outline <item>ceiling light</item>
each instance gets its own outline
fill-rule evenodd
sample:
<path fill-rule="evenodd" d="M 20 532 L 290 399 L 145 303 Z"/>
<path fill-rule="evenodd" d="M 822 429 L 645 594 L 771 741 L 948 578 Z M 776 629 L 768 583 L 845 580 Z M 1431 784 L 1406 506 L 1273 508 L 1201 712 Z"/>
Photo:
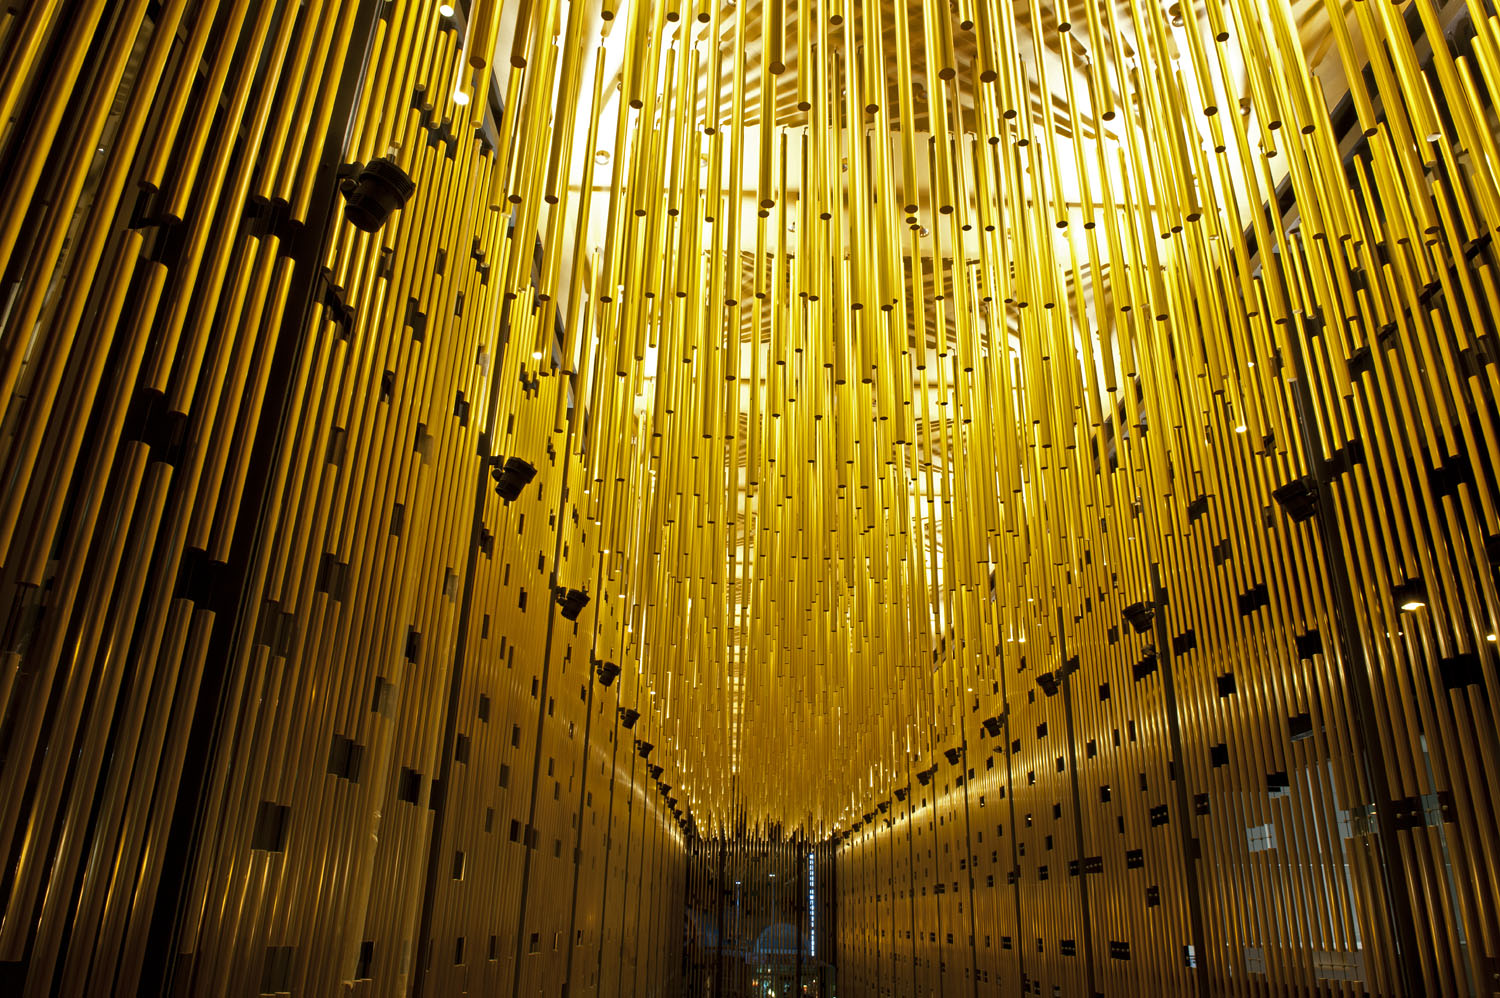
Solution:
<path fill-rule="evenodd" d="M 449 3 L 444 3 L 439 6 L 439 13 L 443 18 L 452 17 L 454 13 L 454 8 Z"/>
<path fill-rule="evenodd" d="M 469 102 L 469 95 L 465 92 L 461 90 L 455 90 L 453 97 L 454 103 L 459 106 L 466 106 Z"/>

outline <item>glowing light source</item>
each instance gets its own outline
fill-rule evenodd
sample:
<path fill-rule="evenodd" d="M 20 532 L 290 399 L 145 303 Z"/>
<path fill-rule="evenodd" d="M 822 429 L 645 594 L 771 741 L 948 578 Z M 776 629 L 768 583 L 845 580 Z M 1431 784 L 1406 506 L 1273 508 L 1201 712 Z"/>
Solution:
<path fill-rule="evenodd" d="M 807 856 L 808 906 L 808 923 L 809 933 L 808 948 L 809 956 L 816 957 L 816 912 L 817 908 L 816 899 L 815 856 L 810 849 Z"/>
<path fill-rule="evenodd" d="M 1393 597 L 1400 610 L 1404 612 L 1418 611 L 1426 606 L 1426 590 L 1424 582 L 1419 578 L 1413 578 L 1403 582 L 1393 588 Z"/>

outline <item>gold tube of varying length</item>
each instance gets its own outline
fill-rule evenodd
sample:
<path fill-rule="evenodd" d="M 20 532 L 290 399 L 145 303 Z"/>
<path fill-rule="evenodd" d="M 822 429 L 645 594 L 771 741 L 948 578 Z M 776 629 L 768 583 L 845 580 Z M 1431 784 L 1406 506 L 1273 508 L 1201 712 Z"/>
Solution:
<path fill-rule="evenodd" d="M 786 70 L 784 59 L 785 27 L 786 23 L 784 6 L 786 0 L 762 0 L 762 27 L 764 50 L 764 60 L 762 74 L 762 87 L 768 86 L 774 92 L 774 82 L 768 82 L 771 75 L 778 76 Z M 769 75 L 764 71 L 769 68 Z"/>

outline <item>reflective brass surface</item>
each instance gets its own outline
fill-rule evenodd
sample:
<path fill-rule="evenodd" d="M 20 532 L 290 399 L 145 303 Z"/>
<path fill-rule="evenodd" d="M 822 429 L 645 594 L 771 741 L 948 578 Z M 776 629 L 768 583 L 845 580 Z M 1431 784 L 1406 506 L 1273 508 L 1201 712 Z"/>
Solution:
<path fill-rule="evenodd" d="M 1497 404 L 1500 22 L 1480 0 L 1059 0 L 635 2 L 368 0 L 29 0 L 0 10 L 0 848 L 0 982 L 16 994 L 726 994 L 685 923 L 722 905 L 725 863 L 816 855 L 829 871 L 821 995 L 1233 993 L 1491 994 L 1500 970 L 1500 671 L 1500 408 Z M 381 159 L 414 183 L 414 194 L 371 233 L 346 222 L 343 204 Z"/>

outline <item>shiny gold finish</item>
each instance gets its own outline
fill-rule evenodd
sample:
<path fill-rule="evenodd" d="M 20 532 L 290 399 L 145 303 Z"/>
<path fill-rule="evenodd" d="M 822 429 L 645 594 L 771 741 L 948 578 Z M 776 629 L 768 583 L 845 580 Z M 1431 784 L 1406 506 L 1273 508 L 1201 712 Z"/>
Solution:
<path fill-rule="evenodd" d="M 306 994 L 495 991 L 568 977 L 580 994 L 626 978 L 671 988 L 685 865 L 679 818 L 633 744 L 616 708 L 635 706 L 638 690 L 595 681 L 594 631 L 617 610 L 596 600 L 573 629 L 560 618 L 536 559 L 564 552 L 555 583 L 594 591 L 591 527 L 573 527 L 585 481 L 582 462 L 562 460 L 579 434 L 581 376 L 536 377 L 532 342 L 553 345 L 554 314 L 584 329 L 582 296 L 545 310 L 564 266 L 549 256 L 544 293 L 519 276 L 544 219 L 549 242 L 570 230 L 540 207 L 550 188 L 534 164 L 566 163 L 572 138 L 536 139 L 553 97 L 538 75 L 518 76 L 512 146 L 497 147 L 489 69 L 503 13 L 498 3 L 471 3 L 446 20 L 433 2 L 27 4 L 5 14 L 0 157 L 12 165 L 0 213 L 6 303 L 0 315 L 3 492 L 0 552 L 8 620 L 0 690 L 6 796 L 0 823 L 7 872 L 0 949 L 18 994 Z M 387 154 L 417 182 L 415 196 L 373 236 L 342 222 L 336 167 Z M 566 79 L 563 100 L 602 90 L 602 62 L 531 47 L 528 66 Z M 490 455 L 524 457 L 539 467 L 538 482 L 507 506 L 489 488 Z M 558 4 L 536 3 L 537 25 L 555 24 Z"/>
<path fill-rule="evenodd" d="M 682 899 L 715 882 L 705 857 L 817 841 L 837 875 L 840 988 L 846 995 L 1310 991 L 1396 995 L 1486 993 L 1500 960 L 1499 700 L 1500 430 L 1496 354 L 1500 23 L 1479 3 L 1365 0 L 732 2 L 588 4 L 347 0 L 35 3 L 0 14 L 0 581 L 9 607 L 0 654 L 1 961 L 20 969 L 22 993 L 340 993 L 671 993 Z M 413 178 L 415 195 L 373 234 L 346 223 L 337 184 L 381 156 Z M 491 487 L 508 457 L 539 473 L 512 503 Z M 591 596 L 576 622 L 552 598 L 570 589 Z"/>
<path fill-rule="evenodd" d="M 1469 360 L 1488 331 L 1494 159 L 1452 153 L 1492 145 L 1493 115 L 1464 60 L 1440 47 L 1431 69 L 1421 68 L 1392 8 L 1353 4 L 1363 38 L 1336 24 L 1334 56 L 1355 85 L 1342 123 L 1304 69 L 1276 75 L 1263 67 L 1305 65 L 1293 24 L 1279 5 L 1229 3 L 1231 33 L 1177 36 L 1203 94 L 1228 53 L 1250 64 L 1251 114 L 1227 116 L 1168 72 L 1158 7 L 1130 4 L 1133 37 L 1157 48 L 1121 78 L 1127 122 L 1102 133 L 1066 76 L 1067 120 L 1055 120 L 1045 60 L 1020 64 L 1041 88 L 1040 133 L 990 124 L 1000 136 L 1000 246 L 967 258 L 984 273 L 1013 245 L 1015 293 L 1005 308 L 1022 380 L 996 382 L 997 441 L 1020 429 L 1021 450 L 966 447 L 969 462 L 1003 483 L 1020 461 L 1010 523 L 989 534 L 972 467 L 952 473 L 968 522 L 944 522 L 941 536 L 992 551 L 995 585 L 951 590 L 957 625 L 934 673 L 933 717 L 908 762 L 850 802 L 840 857 L 842 990 L 917 994 L 980 986 L 1129 994 L 1145 985 L 1177 991 L 1353 985 L 1375 994 L 1463 993 L 1494 971 L 1491 770 L 1459 760 L 1493 756 L 1494 664 L 1494 582 L 1482 540 L 1495 531 L 1493 484 L 1465 470 L 1492 465 L 1493 365 Z M 1099 40 L 1123 32 L 1112 10 L 1089 11 L 1088 90 L 1098 98 L 1113 62 Z M 1307 524 L 1291 519 L 1271 491 L 1308 475 L 1319 498 Z M 1336 145 L 1350 124 L 1369 139 L 1346 168 Z M 1124 610 L 1153 602 L 1155 618 L 1137 635 Z M 1364 52 L 1376 52 L 1374 93 L 1357 77 Z M 1265 208 L 1284 178 L 1297 211 Z M 1431 38 L 1444 19 L 1425 2 L 1415 13 Z M 1388 51 L 1368 44 L 1374 29 L 1401 37 Z M 1186 22 L 1224 23 L 1217 4 Z"/>

